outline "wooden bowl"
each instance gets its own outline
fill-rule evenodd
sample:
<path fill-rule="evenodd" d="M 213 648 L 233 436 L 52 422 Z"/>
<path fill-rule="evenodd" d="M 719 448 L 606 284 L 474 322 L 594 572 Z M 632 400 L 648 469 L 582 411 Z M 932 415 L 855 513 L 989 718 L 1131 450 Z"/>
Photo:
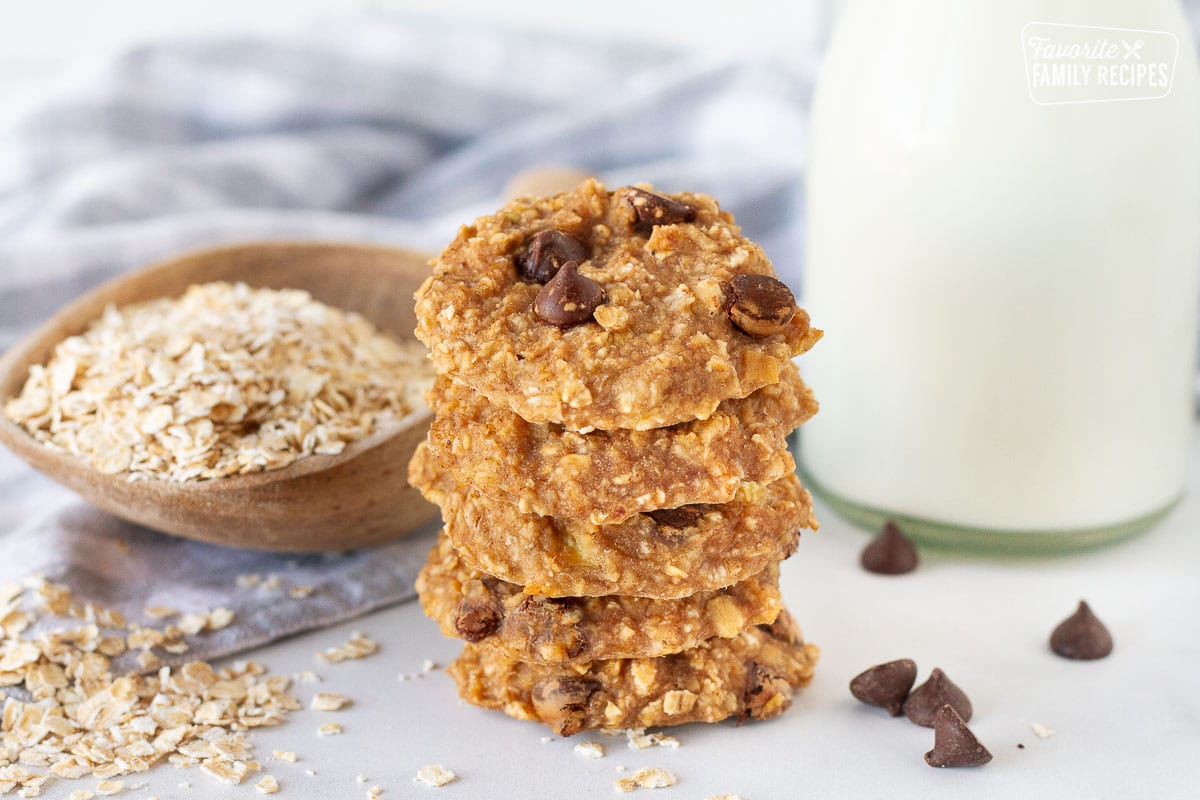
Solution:
<path fill-rule="evenodd" d="M 17 425 L 0 415 L 0 441 L 34 468 L 118 517 L 170 534 L 222 545 L 276 551 L 305 552 L 369 547 L 404 535 L 433 518 L 438 510 L 406 483 L 406 467 L 414 449 L 425 437 L 433 414 L 423 407 L 365 439 L 348 444 L 338 456 L 310 455 L 274 471 L 183 483 L 153 480 L 128 481 L 126 474 L 103 475 L 84 460 L 43 446 Z M 429 271 L 427 255 L 400 249 L 353 244 L 299 243 L 253 243 L 196 252 L 111 281 L 68 305 L 0 358 L 0 404 L 21 391 L 31 365 L 47 363 L 57 342 L 83 331 L 109 304 L 118 306 L 182 294 L 189 285 L 217 281 L 240 281 L 255 287 L 304 289 L 328 305 L 361 313 L 380 330 L 400 340 L 411 340 L 415 326 L 413 294 Z"/>

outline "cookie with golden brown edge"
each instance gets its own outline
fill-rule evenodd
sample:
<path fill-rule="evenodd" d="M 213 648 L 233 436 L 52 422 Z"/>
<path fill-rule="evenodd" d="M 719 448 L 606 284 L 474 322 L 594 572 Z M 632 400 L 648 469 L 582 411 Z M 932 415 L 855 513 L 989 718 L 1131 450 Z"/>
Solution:
<path fill-rule="evenodd" d="M 616 595 L 585 598 L 552 598 L 524 593 L 522 587 L 472 569 L 461 560 L 448 539 L 442 535 L 416 582 L 422 607 L 447 636 L 482 644 L 510 658 L 536 663 L 583 663 L 601 659 L 661 656 L 685 650 L 713 637 L 733 637 L 753 625 L 773 622 L 783 608 L 778 587 L 778 565 L 772 564 L 762 573 L 721 590 L 702 592 L 672 601 Z"/>
<path fill-rule="evenodd" d="M 424 444 L 418 447 L 409 468 L 409 481 L 441 508 L 447 534 L 464 562 L 478 570 L 525 587 L 526 593 L 558 597 L 625 595 L 671 599 L 726 587 L 762 572 L 770 563 L 788 557 L 795 549 L 801 528 L 817 528 L 811 513 L 811 498 L 793 474 L 765 485 L 743 483 L 732 501 L 726 504 L 686 506 L 637 514 L 617 524 L 596 525 L 590 522 L 523 513 L 514 505 L 496 501 L 471 486 L 460 484 L 433 463 Z"/>
<path fill-rule="evenodd" d="M 587 519 L 595 523 L 616 522 L 643 511 L 690 504 L 729 502 L 743 482 L 769 483 L 791 473 L 795 466 L 786 444 L 786 435 L 817 412 L 817 403 L 791 364 L 781 374 L 782 382 L 759 389 L 746 398 L 724 401 L 710 418 L 646 431 L 618 430 L 577 433 L 558 425 L 529 423 L 510 410 L 489 404 L 483 396 L 440 376 L 426 398 L 437 414 L 428 437 L 429 455 L 461 483 L 469 483 L 488 497 L 516 504 L 521 511 L 551 516 Z"/>
<path fill-rule="evenodd" d="M 416 293 L 417 337 L 429 347 L 437 370 L 533 423 L 557 423 L 576 431 L 618 428 L 644 430 L 710 417 L 721 402 L 778 382 L 791 358 L 809 349 L 821 336 L 779 280 L 761 248 L 744 237 L 733 220 L 710 196 L 686 193 L 668 196 L 629 186 L 611 192 L 592 179 L 570 192 L 547 198 L 521 198 L 463 228 L 434 261 L 434 272 Z"/>
<path fill-rule="evenodd" d="M 695 722 L 715 722 L 735 715 L 741 720 L 763 720 L 776 716 L 789 708 L 796 690 L 809 684 L 819 649 L 804 642 L 788 612 L 783 611 L 774 624 L 753 627 L 731 639 L 712 639 L 694 648 L 668 656 L 597 661 L 587 665 L 539 665 L 514 660 L 485 645 L 468 645 L 448 669 L 458 686 L 460 697 L 473 704 L 502 711 L 516 718 L 542 722 L 564 736 L 595 728 L 655 727 Z"/>

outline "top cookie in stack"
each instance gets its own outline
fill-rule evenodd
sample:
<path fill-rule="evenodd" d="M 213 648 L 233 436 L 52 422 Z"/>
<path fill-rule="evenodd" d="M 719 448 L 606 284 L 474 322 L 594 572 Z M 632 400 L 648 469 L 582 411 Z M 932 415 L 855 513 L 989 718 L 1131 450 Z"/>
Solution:
<path fill-rule="evenodd" d="M 468 701 L 549 723 L 559 731 L 720 719 L 731 714 L 765 719 L 785 708 L 794 688 L 808 682 L 816 649 L 803 643 L 779 599 L 777 563 L 794 551 L 799 528 L 815 527 L 809 497 L 796 479 L 785 436 L 814 413 L 817 405 L 790 361 L 821 338 L 761 251 L 708 196 L 688 194 L 666 196 L 630 186 L 611 192 L 588 180 L 571 193 L 514 203 L 463 228 L 436 261 L 434 274 L 417 293 L 418 337 L 428 345 L 440 377 L 428 397 L 437 419 L 410 467 L 410 481 L 442 507 L 446 529 L 417 585 L 426 610 L 448 634 L 471 642 L 451 670 Z"/>

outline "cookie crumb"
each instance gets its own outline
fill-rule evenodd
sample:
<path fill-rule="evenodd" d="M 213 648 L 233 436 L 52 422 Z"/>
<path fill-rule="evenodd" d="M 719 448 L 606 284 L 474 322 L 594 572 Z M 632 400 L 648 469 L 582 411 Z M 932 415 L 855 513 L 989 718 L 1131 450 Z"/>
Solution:
<path fill-rule="evenodd" d="M 740 796 L 735 793 L 725 793 L 724 794 L 712 795 L 708 796 L 703 800 L 741 800 Z"/>
<path fill-rule="evenodd" d="M 457 779 L 457 775 L 440 764 L 432 764 L 421 767 L 417 772 L 414 781 L 423 783 L 428 786 L 433 787 L 439 787 L 454 781 Z"/>
<path fill-rule="evenodd" d="M 627 746 L 631 749 L 644 749 L 655 746 L 671 749 L 677 749 L 680 744 L 678 739 L 658 732 L 646 733 L 643 728 L 626 730 L 627 740 Z"/>
<path fill-rule="evenodd" d="M 438 669 L 440 665 L 436 662 L 428 659 L 425 659 L 422 663 L 421 669 L 422 673 L 429 673 Z"/>
<path fill-rule="evenodd" d="M 599 743 L 594 741 L 588 741 L 575 745 L 574 750 L 576 754 L 587 758 L 594 759 L 603 758 L 605 754 L 604 746 Z"/>
<path fill-rule="evenodd" d="M 255 789 L 262 794 L 276 794 L 279 790 L 279 785 L 276 779 L 270 775 L 266 775 L 255 784 Z"/>
<path fill-rule="evenodd" d="M 1056 730 L 1049 726 L 1039 722 L 1033 722 L 1031 726 L 1034 733 L 1041 739 L 1048 739 L 1056 734 Z"/>
<path fill-rule="evenodd" d="M 1025 749 L 1025 745 L 1022 743 L 1017 743 L 1016 747 L 1019 749 Z"/>
<path fill-rule="evenodd" d="M 614 782 L 614 787 L 620 792 L 629 792 L 639 788 L 653 789 L 670 787 L 676 784 L 676 778 L 670 771 L 660 768 L 644 768 L 636 771 L 629 777 L 619 779 Z"/>
<path fill-rule="evenodd" d="M 381 786 L 376 785 L 369 788 L 366 793 L 367 800 L 373 800 L 381 795 L 383 790 Z"/>
<path fill-rule="evenodd" d="M 547 736 L 542 736 L 540 739 L 541 743 L 549 743 L 554 741 L 553 737 Z"/>

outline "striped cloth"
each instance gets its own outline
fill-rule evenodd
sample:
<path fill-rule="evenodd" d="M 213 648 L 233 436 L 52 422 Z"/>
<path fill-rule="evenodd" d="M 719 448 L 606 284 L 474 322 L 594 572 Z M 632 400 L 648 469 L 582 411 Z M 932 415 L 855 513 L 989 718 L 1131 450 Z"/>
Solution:
<path fill-rule="evenodd" d="M 458 225 L 496 206 L 503 185 L 521 168 L 549 163 L 578 164 L 614 185 L 649 180 L 663 189 L 707 191 L 719 197 L 794 283 L 799 246 L 800 187 L 810 69 L 800 62 L 713 62 L 680 52 L 609 42 L 583 42 L 390 19 L 330 19 L 286 38 L 213 40 L 144 46 L 87 66 L 22 106 L 0 110 L 0 351 L 67 301 L 117 274 L 199 246 L 266 238 L 359 240 L 433 250 L 452 236 Z M 433 532 L 369 552 L 295 558 L 224 549 L 164 537 L 98 512 L 0 450 L 0 582 L 36 572 L 69 584 L 84 598 L 135 614 L 152 603 L 193 611 L 224 605 L 238 613 L 235 624 L 202 640 L 186 657 L 212 658 L 408 598 Z M 241 573 L 277 574 L 282 584 L 312 586 L 313 596 L 297 600 L 266 589 L 237 589 L 236 578 Z"/>

